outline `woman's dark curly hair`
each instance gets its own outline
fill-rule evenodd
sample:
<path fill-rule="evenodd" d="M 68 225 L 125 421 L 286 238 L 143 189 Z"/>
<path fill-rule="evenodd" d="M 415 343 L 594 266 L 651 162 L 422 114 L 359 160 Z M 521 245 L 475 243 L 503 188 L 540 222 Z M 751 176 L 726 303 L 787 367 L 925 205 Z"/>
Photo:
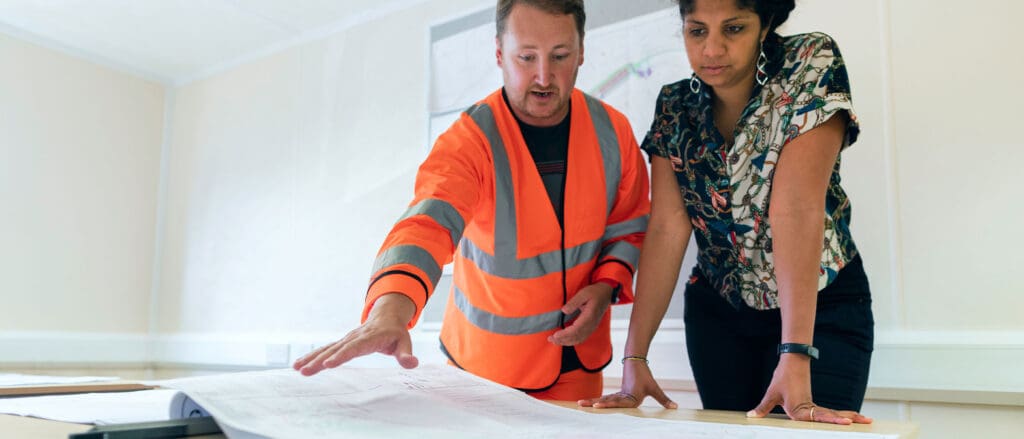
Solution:
<path fill-rule="evenodd" d="M 736 4 L 739 9 L 753 10 L 759 16 L 762 27 L 767 27 L 770 33 L 775 33 L 776 29 L 786 21 L 790 13 L 795 7 L 795 0 L 736 0 Z M 688 13 L 693 11 L 696 0 L 676 0 L 679 5 L 680 15 L 684 17 Z"/>

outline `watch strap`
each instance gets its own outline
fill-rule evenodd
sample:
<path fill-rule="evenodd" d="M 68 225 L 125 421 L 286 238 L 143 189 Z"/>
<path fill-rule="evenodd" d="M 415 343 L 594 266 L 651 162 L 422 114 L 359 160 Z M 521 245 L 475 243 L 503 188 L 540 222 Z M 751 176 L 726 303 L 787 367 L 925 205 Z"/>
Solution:
<path fill-rule="evenodd" d="M 782 343 L 778 345 L 778 354 L 780 355 L 786 353 L 793 353 L 802 354 L 816 360 L 819 358 L 819 350 L 815 347 L 811 345 L 799 343 Z"/>

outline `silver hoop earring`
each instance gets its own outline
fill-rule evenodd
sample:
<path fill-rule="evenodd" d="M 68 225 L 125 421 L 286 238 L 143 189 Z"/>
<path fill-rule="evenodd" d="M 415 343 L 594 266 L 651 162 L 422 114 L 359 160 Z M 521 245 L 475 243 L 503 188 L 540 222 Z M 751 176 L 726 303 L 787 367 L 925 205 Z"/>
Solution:
<path fill-rule="evenodd" d="M 699 93 L 701 88 L 701 82 L 694 72 L 691 77 L 689 82 L 690 90 L 694 93 Z"/>
<path fill-rule="evenodd" d="M 763 44 L 762 42 L 759 55 L 757 59 L 756 66 L 757 70 L 755 76 L 757 83 L 762 86 L 766 83 L 768 79 L 768 75 L 766 70 L 767 62 L 767 58 L 765 53 L 763 49 Z"/>

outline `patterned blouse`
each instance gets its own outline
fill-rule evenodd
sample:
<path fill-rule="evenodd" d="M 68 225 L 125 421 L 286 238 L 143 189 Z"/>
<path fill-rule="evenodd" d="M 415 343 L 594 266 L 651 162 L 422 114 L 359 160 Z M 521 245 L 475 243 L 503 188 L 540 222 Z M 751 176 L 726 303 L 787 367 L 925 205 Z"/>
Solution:
<path fill-rule="evenodd" d="M 783 37 L 772 34 L 764 42 L 769 80 L 763 87 L 757 84 L 734 132 L 734 143 L 728 144 L 714 125 L 709 88 L 703 84 L 697 94 L 691 91 L 689 78 L 663 87 L 657 102 L 655 118 L 642 146 L 646 153 L 670 159 L 680 186 L 684 203 L 693 225 L 698 246 L 698 260 L 691 283 L 699 272 L 736 308 L 743 304 L 761 310 L 779 308 L 778 293 L 773 266 L 772 235 L 767 219 L 774 168 L 784 145 L 796 137 L 822 124 L 838 112 L 845 111 L 849 117 L 843 149 L 855 142 L 860 128 L 852 108 L 848 76 L 842 56 L 832 38 L 820 32 Z M 837 158 L 830 180 L 823 217 L 825 227 L 818 290 L 830 284 L 840 270 L 858 254 L 849 231 L 851 211 L 847 196 L 840 186 L 840 162 Z"/>

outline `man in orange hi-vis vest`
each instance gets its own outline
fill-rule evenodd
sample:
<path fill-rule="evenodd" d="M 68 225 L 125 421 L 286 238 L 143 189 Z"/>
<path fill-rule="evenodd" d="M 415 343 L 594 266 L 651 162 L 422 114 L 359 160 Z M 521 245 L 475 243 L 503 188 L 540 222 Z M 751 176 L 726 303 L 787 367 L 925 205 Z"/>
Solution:
<path fill-rule="evenodd" d="M 414 325 L 448 262 L 454 261 L 453 282 L 441 330 L 441 348 L 454 366 L 543 399 L 575 400 L 602 395 L 602 370 L 612 359 L 609 304 L 632 302 L 632 280 L 650 212 L 647 170 L 627 119 L 613 108 L 574 88 L 578 70 L 583 61 L 584 6 L 582 0 L 499 0 L 497 7 L 497 64 L 503 71 L 504 86 L 465 111 L 438 140 L 417 174 L 414 200 L 387 237 L 375 262 L 363 313 L 363 324 L 341 340 L 321 348 L 296 361 L 294 367 L 307 376 L 375 351 L 394 356 L 406 369 L 417 366 L 408 330 Z"/>

